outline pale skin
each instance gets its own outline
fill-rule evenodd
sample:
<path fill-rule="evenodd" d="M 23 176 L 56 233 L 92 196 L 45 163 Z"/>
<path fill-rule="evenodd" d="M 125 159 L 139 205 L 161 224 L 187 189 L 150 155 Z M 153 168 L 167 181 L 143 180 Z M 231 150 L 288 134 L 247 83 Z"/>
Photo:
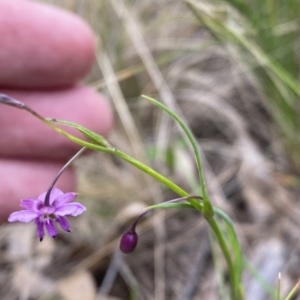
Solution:
<path fill-rule="evenodd" d="M 0 0 L 0 92 L 24 102 L 44 116 L 58 118 L 78 123 L 106 136 L 112 125 L 112 115 L 108 104 L 97 92 L 90 88 L 80 84 L 80 80 L 88 73 L 94 61 L 96 48 L 94 35 L 86 23 L 78 17 L 57 8 L 36 2 L 24 0 Z M 25 112 L 14 108 L 0 105 L 0 222 L 5 222 L 10 212 L 21 209 L 19 205 L 20 199 L 29 198 L 35 198 L 46 190 L 59 170 L 68 159 L 78 151 L 79 147 L 60 136 Z M 58 181 L 56 187 L 66 192 L 76 191 L 76 180 L 73 170 L 67 169 Z"/>

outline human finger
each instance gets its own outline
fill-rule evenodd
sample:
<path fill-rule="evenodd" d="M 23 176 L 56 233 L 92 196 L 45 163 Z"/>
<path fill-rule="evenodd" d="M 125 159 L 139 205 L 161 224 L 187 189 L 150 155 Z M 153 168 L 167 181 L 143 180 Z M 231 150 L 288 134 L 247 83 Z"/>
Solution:
<path fill-rule="evenodd" d="M 45 91 L 26 91 L 2 90 L 0 91 L 18 100 L 22 101 L 35 110 L 42 116 L 66 120 L 77 123 L 90 129 L 102 135 L 107 135 L 112 126 L 112 114 L 108 104 L 101 95 L 91 88 L 81 86 L 68 89 Z M 55 159 L 68 159 L 73 153 L 77 151 L 79 146 L 60 135 L 35 118 L 26 111 L 3 105 L 0 108 L 0 157 L 16 158 Z M 68 131 L 81 137 L 77 131 L 64 128 Z"/>
<path fill-rule="evenodd" d="M 74 84 L 85 76 L 93 63 L 95 55 L 95 38 L 89 26 L 81 19 L 75 15 L 53 6 L 32 1 L 14 0 L 0 0 L 0 34 L 1 38 L 0 57 L 0 64 L 1 68 L 0 77 L 0 86 L 10 88 L 33 88 L 37 89 L 66 87 Z"/>

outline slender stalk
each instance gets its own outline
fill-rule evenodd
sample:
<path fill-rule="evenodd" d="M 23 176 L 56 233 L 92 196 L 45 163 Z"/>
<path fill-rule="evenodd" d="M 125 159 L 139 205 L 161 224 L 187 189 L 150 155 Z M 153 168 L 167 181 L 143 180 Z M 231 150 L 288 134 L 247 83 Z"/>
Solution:
<path fill-rule="evenodd" d="M 214 212 L 225 221 L 225 222 L 227 226 L 227 230 L 229 234 L 230 237 L 231 235 L 231 242 L 233 253 L 234 260 L 233 261 L 234 268 L 235 282 L 235 286 L 238 287 L 241 281 L 243 265 L 243 257 L 242 252 L 234 226 L 231 220 L 228 215 L 218 208 L 214 207 Z"/>
<path fill-rule="evenodd" d="M 284 300 L 291 300 L 293 296 L 295 296 L 296 293 L 300 286 L 300 280 L 299 280 L 290 292 L 286 297 Z"/>
<path fill-rule="evenodd" d="M 244 299 L 243 293 L 243 289 L 240 285 L 242 264 L 243 264 L 242 255 L 235 230 L 231 221 L 227 214 L 215 207 L 213 207 L 215 215 L 221 218 L 228 225 L 230 233 L 232 234 L 234 240 L 233 247 L 236 258 L 233 262 L 231 254 L 217 222 L 215 217 L 211 218 L 207 220 L 211 228 L 214 233 L 218 243 L 225 258 L 227 264 L 229 275 L 230 280 L 231 298 L 233 300 L 240 300 Z M 145 209 L 151 209 L 170 208 L 172 206 L 167 207 L 163 206 L 166 204 L 183 200 L 187 200 L 190 198 L 197 198 L 200 196 L 191 196 L 193 195 L 176 199 L 159 204 L 153 205 Z M 184 202 L 186 203 L 182 203 L 182 206 L 175 206 L 171 208 L 186 208 L 196 209 L 191 203 Z M 198 202 L 200 207 L 202 207 L 204 203 Z M 201 212 L 202 208 L 200 208 Z"/>
<path fill-rule="evenodd" d="M 205 218 L 210 218 L 214 215 L 213 209 L 208 197 L 203 169 L 199 151 L 198 146 L 192 133 L 188 126 L 185 123 L 179 116 L 172 111 L 166 106 L 153 98 L 143 95 L 141 96 L 150 101 L 157 106 L 169 114 L 180 126 L 187 136 L 192 146 L 196 162 L 201 187 L 202 191 L 203 201 L 203 208 L 202 212 Z"/>
<path fill-rule="evenodd" d="M 104 148 L 103 150 L 99 150 L 101 151 L 113 154 L 113 155 L 117 156 L 131 164 L 146 173 L 153 177 L 160 182 L 168 187 L 172 190 L 179 195 L 183 197 L 189 196 L 189 195 L 186 191 L 182 189 L 177 185 L 165 177 L 148 166 L 133 158 L 128 155 L 117 149 L 112 150 L 110 149 Z M 189 201 L 196 209 L 202 213 L 202 208 L 197 200 L 193 199 L 189 199 Z"/>
<path fill-rule="evenodd" d="M 68 166 L 78 157 L 86 150 L 86 147 L 83 147 L 66 163 L 58 173 L 50 185 L 48 189 L 45 197 L 45 201 L 44 202 L 45 206 L 50 206 L 50 195 L 53 188 L 55 184 L 61 175 Z"/>
<path fill-rule="evenodd" d="M 225 258 L 228 268 L 230 284 L 231 288 L 231 295 L 233 300 L 239 300 L 237 297 L 237 287 L 235 287 L 235 283 L 234 278 L 235 278 L 234 273 L 234 267 L 233 263 L 231 259 L 230 253 L 224 238 L 216 221 L 215 218 L 211 218 L 206 220 L 209 224 L 214 233 Z"/>
<path fill-rule="evenodd" d="M 226 286 L 226 278 L 224 278 L 224 273 L 222 261 L 223 257 L 219 257 L 219 245 L 215 238 L 213 231 L 209 231 L 209 239 L 211 248 L 213 263 L 214 261 L 214 266 L 216 275 L 216 279 L 219 290 L 219 298 L 223 300 L 230 300 L 227 290 Z"/>
<path fill-rule="evenodd" d="M 146 210 L 148 211 L 145 211 L 138 216 L 132 224 L 127 232 L 130 233 L 135 233 L 135 229 L 140 219 L 147 214 L 150 210 Z"/>
<path fill-rule="evenodd" d="M 276 300 L 281 300 L 281 273 L 278 274 L 277 289 L 277 295 Z"/>

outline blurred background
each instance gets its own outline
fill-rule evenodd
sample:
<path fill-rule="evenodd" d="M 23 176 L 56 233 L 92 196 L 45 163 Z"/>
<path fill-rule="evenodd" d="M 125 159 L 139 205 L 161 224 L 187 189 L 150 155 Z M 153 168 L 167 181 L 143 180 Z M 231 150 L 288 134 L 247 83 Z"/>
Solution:
<path fill-rule="evenodd" d="M 299 228 L 300 222 L 299 193 L 300 189 L 299 70 L 300 5 L 298 0 L 158 0 L 40 0 L 66 9 L 85 18 L 97 35 L 98 49 L 96 62 L 85 82 L 106 96 L 114 110 L 115 127 L 109 138 L 110 143 L 149 165 L 192 193 L 199 194 L 196 169 L 193 157 L 182 133 L 171 119 L 139 96 L 144 94 L 154 97 L 178 113 L 190 126 L 202 150 L 208 187 L 213 204 L 228 213 L 234 221 L 246 259 L 243 281 L 245 285 L 245 299 L 256 300 L 275 299 L 275 289 L 280 271 L 283 296 L 294 286 L 300 276 L 300 257 Z M 20 239 L 17 224 L 3 226 L 0 230 L 1 253 L 0 294 L 2 300 L 21 299 L 64 299 L 69 300 L 86 299 L 137 299 L 154 300 L 230 299 L 226 290 L 227 276 L 224 260 L 203 219 L 197 212 L 170 210 L 150 214 L 138 225 L 139 244 L 135 252 L 123 257 L 116 251 L 121 234 L 127 229 L 133 219 L 148 205 L 176 198 L 175 194 L 134 168 L 115 158 L 101 153 L 95 153 L 76 162 L 81 200 L 88 208 L 87 212 L 72 222 L 75 234 L 61 234 L 56 241 L 45 239 L 42 244 L 36 241 L 33 227 L 28 226 Z"/>

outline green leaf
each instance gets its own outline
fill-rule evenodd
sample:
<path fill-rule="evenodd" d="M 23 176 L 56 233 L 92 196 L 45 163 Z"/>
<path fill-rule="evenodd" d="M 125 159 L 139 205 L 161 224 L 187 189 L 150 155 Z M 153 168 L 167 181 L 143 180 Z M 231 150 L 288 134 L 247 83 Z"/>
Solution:
<path fill-rule="evenodd" d="M 185 203 L 163 203 L 150 206 L 145 208 L 145 210 L 160 209 L 171 209 L 175 208 L 182 209 L 182 208 L 186 209 L 195 209 L 195 208 L 192 204 L 188 202 L 183 202 Z"/>
<path fill-rule="evenodd" d="M 76 129 L 80 132 L 92 142 L 101 146 L 102 146 L 106 147 L 110 149 L 114 149 L 114 147 L 102 136 L 82 126 L 72 122 L 57 119 L 51 118 L 46 119 L 54 123 L 57 123 L 61 125 L 63 125 Z"/>
<path fill-rule="evenodd" d="M 300 284 L 300 279 L 285 298 L 284 300 L 289 300 L 293 299 L 293 298 L 299 290 Z"/>
<path fill-rule="evenodd" d="M 197 167 L 201 186 L 202 191 L 203 203 L 203 209 L 202 214 L 203 212 L 204 217 L 208 219 L 213 217 L 214 213 L 213 208 L 209 200 L 205 182 L 204 174 L 199 151 L 198 146 L 194 137 L 190 129 L 180 117 L 166 106 L 160 102 L 156 100 L 155 99 L 145 95 L 142 95 L 142 97 L 148 100 L 163 110 L 171 116 L 180 126 L 185 133 L 189 140 L 192 146 L 194 153 Z M 193 203 L 192 199 L 190 203 Z"/>

